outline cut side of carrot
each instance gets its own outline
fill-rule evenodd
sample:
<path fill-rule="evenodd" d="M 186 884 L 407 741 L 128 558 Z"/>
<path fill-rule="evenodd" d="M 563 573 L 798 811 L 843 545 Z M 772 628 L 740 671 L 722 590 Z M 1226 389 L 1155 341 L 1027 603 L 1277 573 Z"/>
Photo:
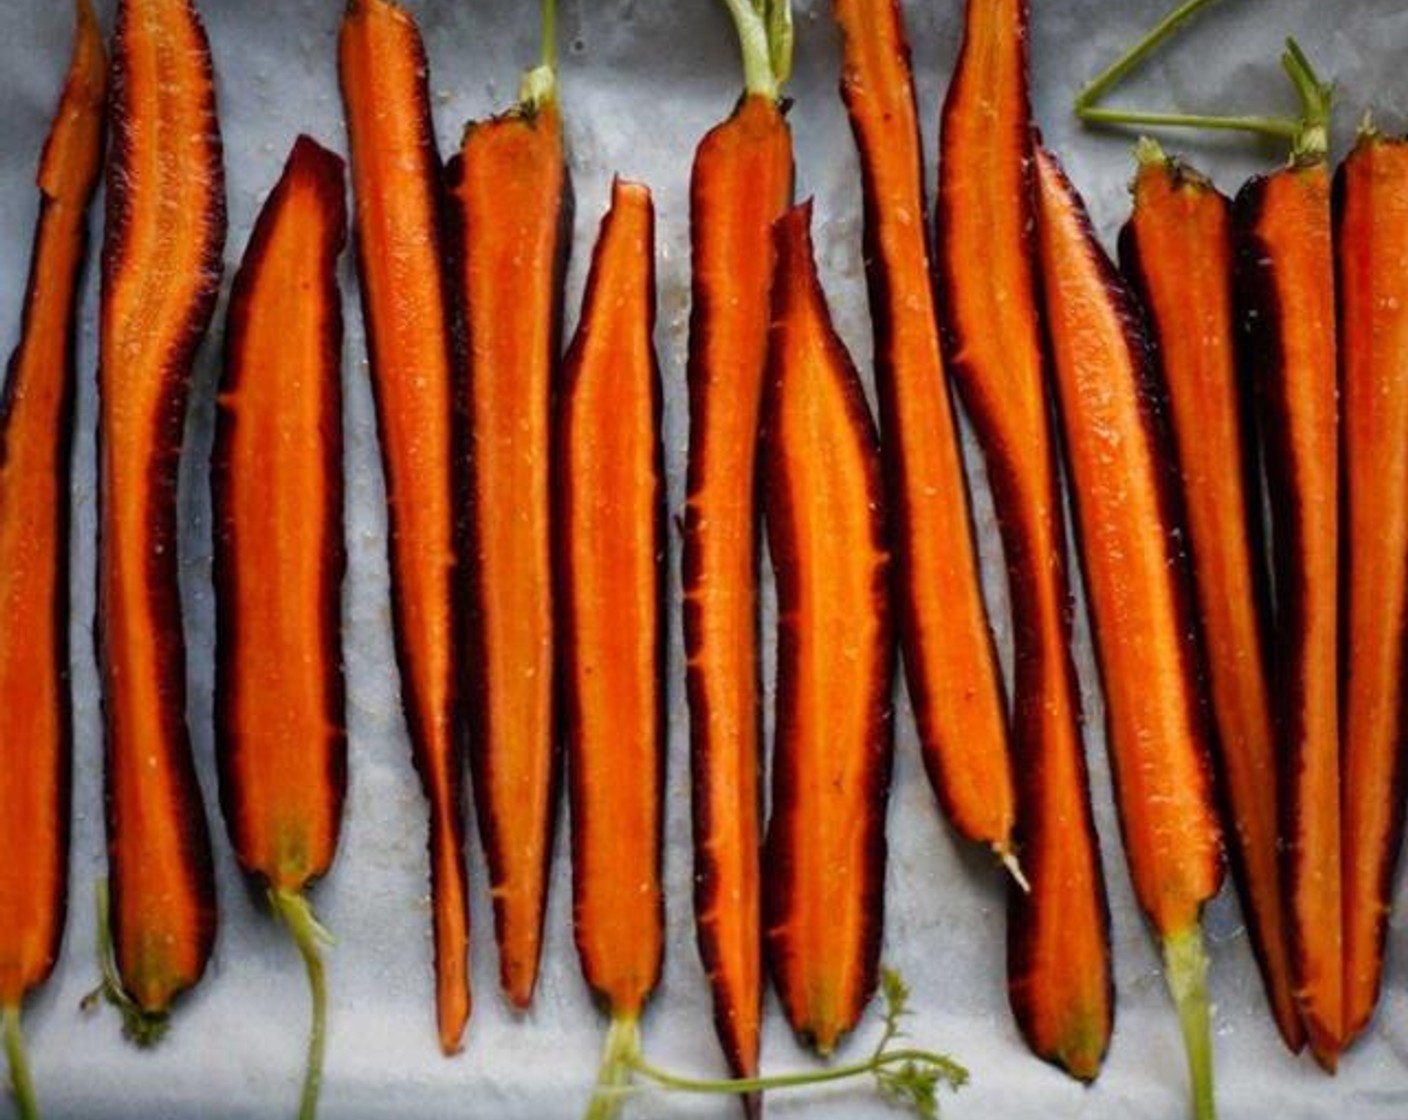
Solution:
<path fill-rule="evenodd" d="M 664 674 L 664 479 L 660 436 L 661 392 L 652 338 L 655 316 L 653 204 L 647 187 L 618 180 L 597 242 L 578 331 L 566 358 L 557 418 L 556 481 L 560 567 L 559 591 L 571 809 L 575 940 L 585 979 L 614 1020 L 635 1021 L 658 978 L 663 954 L 663 897 L 660 854 L 665 741 Z"/>
<path fill-rule="evenodd" d="M 944 107 L 937 216 L 938 264 L 950 370 L 969 410 L 984 456 L 1002 534 L 1013 616 L 1014 669 L 1012 746 L 1017 799 L 1017 851 L 1031 890 L 1010 889 L 1008 972 L 1010 999 L 1020 1028 L 1035 1053 L 1085 1081 L 1096 1077 L 1109 1041 L 1114 1011 L 1105 889 L 1090 806 L 1080 726 L 1079 692 L 1070 652 L 1071 624 L 1062 509 L 1050 414 L 1044 386 L 1041 327 L 1038 306 L 1030 114 L 1027 87 L 1027 12 L 1024 0 L 973 0 L 968 4 L 964 44 Z"/>
<path fill-rule="evenodd" d="M 316 1111 L 323 1061 L 327 1001 L 319 943 L 326 939 L 303 892 L 330 867 L 336 851 L 347 778 L 347 747 L 341 639 L 341 590 L 344 567 L 341 389 L 342 303 L 335 270 L 347 233 L 343 160 L 303 135 L 295 144 L 279 182 L 262 209 L 231 292 L 212 476 L 215 535 L 214 580 L 217 594 L 216 737 L 222 808 L 241 868 L 267 888 L 272 908 L 288 927 L 307 965 L 314 1008 L 301 1119 L 311 1120 Z"/>
<path fill-rule="evenodd" d="M 1295 992 L 1312 1050 L 1325 1068 L 1333 1070 L 1342 1041 L 1343 1005 L 1340 774 L 1338 703 L 1338 465 L 1336 399 L 1336 335 L 1329 170 L 1319 158 L 1249 181 L 1234 201 L 1240 299 L 1247 332 L 1248 354 L 1260 406 L 1263 448 L 1272 513 L 1275 596 L 1274 687 L 1285 762 L 1282 810 L 1286 901 Z"/>
<path fill-rule="evenodd" d="M 864 186 L 866 259 L 876 337 L 875 366 L 893 523 L 905 669 L 928 774 L 947 815 L 961 834 L 1010 857 L 1015 801 L 1003 689 L 981 589 L 966 486 L 940 348 L 936 303 L 924 224 L 923 159 L 907 41 L 898 0 L 837 0 L 835 9 L 844 44 L 843 92 L 860 152 Z"/>
<path fill-rule="evenodd" d="M 1133 189 L 1134 210 L 1120 237 L 1121 262 L 1147 310 L 1160 396 L 1165 402 L 1180 469 L 1200 630 L 1202 635 L 1227 823 L 1228 847 L 1251 939 L 1278 1029 L 1292 1051 L 1304 1045 L 1304 1031 L 1293 999 L 1278 852 L 1277 742 L 1267 675 L 1266 629 L 1270 607 L 1264 568 L 1253 433 L 1238 372 L 1232 279 L 1233 251 L 1229 202 L 1206 178 L 1145 143 Z"/>
<path fill-rule="evenodd" d="M 1344 972 L 1342 1043 L 1346 1045 L 1366 1028 L 1379 996 L 1387 925 L 1403 831 L 1405 792 L 1405 630 L 1408 626 L 1408 142 L 1365 131 L 1338 173 L 1336 209 L 1343 441 L 1341 449 L 1344 561 L 1341 764 Z"/>
<path fill-rule="evenodd" d="M 1069 478 L 1107 714 L 1106 730 L 1125 852 L 1136 897 L 1165 950 L 1169 988 L 1178 1003 L 1188 1049 L 1196 1116 L 1214 1114 L 1206 972 L 1199 925 L 1202 905 L 1220 889 L 1224 864 L 1212 783 L 1208 715 L 1201 694 L 1201 669 L 1178 491 L 1176 454 L 1156 413 L 1157 394 L 1138 305 L 1094 236 L 1083 204 L 1054 156 L 1038 148 L 1036 162 L 1043 291 Z M 1192 980 L 1178 971 L 1185 958 L 1195 971 Z"/>
<path fill-rule="evenodd" d="M 562 277 L 570 240 L 571 204 L 558 106 L 553 100 L 470 126 L 449 172 L 454 230 L 451 235 L 468 341 L 468 398 L 470 445 L 460 469 L 468 476 L 467 624 L 466 674 L 474 796 L 491 879 L 503 987 L 513 1005 L 528 1007 L 537 975 L 556 805 L 557 768 L 549 476 L 550 398 L 559 353 Z"/>
<path fill-rule="evenodd" d="M 192 361 L 216 302 L 226 225 L 222 155 L 210 54 L 201 21 L 189 0 L 123 0 L 118 9 L 112 78 L 112 149 L 108 166 L 100 341 L 100 516 L 97 626 L 106 731 L 106 794 L 112 931 L 117 967 L 125 990 L 145 1014 L 160 1014 L 204 972 L 215 934 L 216 904 L 208 829 L 185 722 L 185 654 L 178 580 L 177 479 Z"/>
<path fill-rule="evenodd" d="M 341 372 L 341 305 L 334 267 L 347 237 L 342 160 L 307 137 L 301 137 L 261 214 L 232 287 L 212 477 L 218 617 L 216 720 L 222 804 L 240 866 L 272 889 L 299 892 L 329 869 L 336 849 L 346 782 L 346 746 L 340 596 L 345 560 L 342 526 Z"/>
<path fill-rule="evenodd" d="M 445 1054 L 457 1052 L 471 1008 L 468 965 L 469 918 L 464 851 L 464 755 L 459 712 L 459 620 L 455 594 L 459 557 L 456 472 L 461 458 L 459 362 L 443 266 L 441 170 L 431 122 L 424 48 L 412 16 L 390 0 L 349 0 L 340 35 L 340 71 L 352 159 L 361 296 L 367 330 L 388 501 L 393 617 L 403 702 L 415 762 L 430 806 L 430 854 L 439 1038 Z"/>
<path fill-rule="evenodd" d="M 762 1003 L 760 719 L 757 640 L 758 510 L 755 490 L 756 440 L 763 392 L 773 259 L 770 228 L 788 206 L 793 178 L 791 135 L 775 100 L 752 93 L 745 96 L 732 116 L 705 136 L 696 153 L 691 182 L 692 302 L 688 367 L 690 439 L 683 549 L 684 626 L 691 728 L 692 798 L 695 863 L 695 911 L 700 952 L 713 994 L 716 1027 L 730 1068 L 739 1077 L 757 1073 Z"/>
<path fill-rule="evenodd" d="M 0 740 L 0 933 L 0 1010 L 10 1067 L 9 1079 L 20 1117 L 39 1113 L 20 1031 L 20 1009 L 26 995 L 50 976 L 60 952 L 67 904 L 72 755 L 72 711 L 69 680 L 69 539 L 71 455 L 74 404 L 74 341 L 80 281 L 88 249 L 87 210 L 100 172 L 108 74 L 101 32 L 88 0 L 78 0 L 74 48 L 38 170 L 40 202 L 18 345 L 10 360 L 0 395 L 0 710 L 6 713 Z"/>
<path fill-rule="evenodd" d="M 776 266 L 767 394 L 762 429 L 762 484 L 769 548 L 778 588 L 778 673 L 772 799 L 766 846 L 765 939 L 770 969 L 791 1027 L 808 1043 L 826 1055 L 857 1022 L 875 989 L 881 940 L 886 852 L 885 821 L 892 753 L 890 689 L 895 657 L 879 441 L 856 370 L 833 328 L 815 268 L 810 234 L 811 204 L 791 209 L 775 227 Z"/>

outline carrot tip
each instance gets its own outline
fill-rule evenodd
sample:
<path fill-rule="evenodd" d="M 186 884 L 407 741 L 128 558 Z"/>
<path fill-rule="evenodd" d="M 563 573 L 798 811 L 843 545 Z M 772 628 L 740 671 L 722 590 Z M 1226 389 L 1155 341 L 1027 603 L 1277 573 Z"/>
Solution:
<path fill-rule="evenodd" d="M 996 843 L 992 847 L 995 855 L 1014 881 L 1024 894 L 1031 894 L 1031 884 L 1023 871 L 1010 838 Z"/>
<path fill-rule="evenodd" d="M 162 1040 L 169 1028 L 169 1012 L 165 1010 L 155 1011 L 143 1008 L 124 987 L 116 963 L 111 935 L 109 890 L 106 880 L 99 879 L 95 885 L 97 917 L 97 943 L 100 983 L 80 1000 L 80 1008 L 86 1015 L 95 1012 L 103 1001 L 117 1010 L 122 1020 L 122 1033 L 125 1038 L 142 1048 L 153 1047 Z"/>

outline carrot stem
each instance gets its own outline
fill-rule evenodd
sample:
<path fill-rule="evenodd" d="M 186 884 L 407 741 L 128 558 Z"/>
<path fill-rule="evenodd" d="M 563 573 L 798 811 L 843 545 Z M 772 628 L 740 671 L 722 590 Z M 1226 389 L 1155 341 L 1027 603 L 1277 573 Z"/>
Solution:
<path fill-rule="evenodd" d="M 519 95 L 520 108 L 530 113 L 556 99 L 557 51 L 556 36 L 556 0 L 542 0 L 541 17 L 541 51 L 539 65 L 524 72 L 521 81 Z"/>
<path fill-rule="evenodd" d="M 1087 123 L 1218 130 L 1225 131 L 1238 131 L 1294 141 L 1301 131 L 1300 123 L 1289 118 L 1265 116 L 1212 115 L 1117 109 L 1089 106 L 1078 109 L 1078 116 Z"/>
<path fill-rule="evenodd" d="M 95 885 L 97 917 L 97 946 L 101 979 L 98 987 L 83 998 L 81 1006 L 84 1011 L 92 1010 L 100 999 L 117 1009 L 122 1020 L 122 1034 L 130 1041 L 144 1048 L 155 1045 L 164 1037 L 169 1025 L 169 1011 L 146 1011 L 124 988 L 116 963 L 110 924 L 110 900 L 107 880 L 99 879 Z"/>
<path fill-rule="evenodd" d="M 775 100 L 779 97 L 781 84 L 790 68 L 790 50 L 783 50 L 779 59 L 774 59 L 774 39 L 770 29 L 786 27 L 787 31 L 787 45 L 790 45 L 790 17 L 786 0 L 776 0 L 766 10 L 755 0 L 723 0 L 734 22 L 740 43 L 744 72 L 744 85 L 747 93 Z M 783 11 L 782 15 L 773 14 L 779 9 Z"/>
<path fill-rule="evenodd" d="M 302 893 L 283 889 L 271 889 L 268 893 L 270 904 L 278 918 L 286 925 L 306 967 L 312 1003 L 311 1024 L 308 1047 L 306 1071 L 298 1120 L 311 1120 L 315 1117 L 322 1080 L 326 1042 L 326 1019 L 327 997 L 324 965 L 320 949 L 333 945 L 333 937 L 318 921 L 308 900 Z"/>
<path fill-rule="evenodd" d="M 1214 1120 L 1216 1113 L 1213 1090 L 1213 1060 L 1210 1027 L 1210 1005 L 1207 986 L 1209 959 L 1205 951 L 1200 926 L 1195 923 L 1186 930 L 1168 935 L 1162 941 L 1167 986 L 1177 1008 L 1186 1049 L 1192 1086 L 1193 1109 L 1196 1120 Z"/>
<path fill-rule="evenodd" d="M 22 1036 L 20 1007 L 16 1004 L 3 1007 L 4 1047 L 10 1073 L 11 1090 L 17 1107 L 19 1120 L 39 1120 L 37 1101 Z"/>
<path fill-rule="evenodd" d="M 597 1081 L 597 1086 L 585 1116 L 585 1120 L 613 1120 L 619 1113 L 630 1086 L 632 1072 L 641 1064 L 640 1051 L 640 1036 L 638 1020 L 634 1015 L 613 1016 L 607 1035 Z"/>
<path fill-rule="evenodd" d="M 1130 73 L 1137 68 L 1185 23 L 1215 0 L 1187 0 L 1161 20 L 1145 35 L 1079 91 L 1075 100 L 1075 112 L 1083 119 L 1100 119 L 1087 116 L 1087 111 Z"/>

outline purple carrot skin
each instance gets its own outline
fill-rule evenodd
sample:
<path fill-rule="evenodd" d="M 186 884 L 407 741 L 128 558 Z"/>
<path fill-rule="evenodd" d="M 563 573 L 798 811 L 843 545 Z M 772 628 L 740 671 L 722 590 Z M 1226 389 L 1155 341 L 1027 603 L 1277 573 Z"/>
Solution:
<path fill-rule="evenodd" d="M 1009 891 L 1008 977 L 1010 1000 L 1020 1028 L 1034 1052 L 1085 1081 L 1097 1076 L 1113 1026 L 1113 995 L 1106 896 L 1091 812 L 1080 727 L 1079 691 L 1070 653 L 1072 605 L 1064 567 L 1064 522 L 1045 381 L 1035 257 L 1031 127 L 1027 83 L 1027 14 L 1024 0 L 969 0 L 964 44 L 943 111 L 938 208 L 938 264 L 949 369 L 968 407 L 984 455 L 1004 544 L 1013 616 L 1014 669 L 1012 742 L 1017 796 L 1017 850 L 1032 889 Z"/>
<path fill-rule="evenodd" d="M 0 711 L 7 713 L 0 741 L 0 850 L 7 854 L 0 869 L 0 1001 L 14 1093 L 22 1116 L 37 1112 L 20 1033 L 20 1009 L 26 994 L 48 979 L 60 951 L 67 901 L 72 731 L 68 671 L 68 569 L 70 469 L 74 389 L 74 338 L 81 276 L 89 242 L 86 215 L 101 166 L 107 70 L 101 32 L 88 0 L 80 0 L 71 62 L 38 168 L 40 203 L 18 346 L 11 358 L 0 398 Z"/>
<path fill-rule="evenodd" d="M 836 18 L 843 30 L 845 67 L 841 86 L 860 153 L 864 187 L 866 262 L 875 332 L 875 368 L 893 523 L 905 669 L 929 778 L 954 827 L 967 838 L 988 844 L 1016 871 L 1010 847 L 1015 811 L 1005 698 L 981 589 L 966 485 L 941 353 L 932 270 L 925 233 L 922 151 L 908 49 L 899 0 L 835 0 Z"/>
<path fill-rule="evenodd" d="M 761 480 L 769 547 L 778 587 L 778 672 L 772 808 L 765 851 L 765 941 L 770 970 L 792 1029 L 824 1056 L 833 1052 L 839 1038 L 854 1027 L 875 989 L 883 924 L 886 810 L 892 757 L 891 691 L 895 654 L 879 440 L 855 368 L 833 328 L 816 272 L 810 234 L 810 202 L 791 209 L 774 227 L 776 255 L 767 393 L 761 437 Z"/>
<path fill-rule="evenodd" d="M 319 944 L 325 939 L 305 892 L 329 868 L 336 852 L 346 785 L 347 759 L 341 641 L 341 592 L 343 572 L 341 385 L 342 303 L 335 272 L 347 229 L 343 161 L 304 135 L 295 144 L 282 176 L 260 213 L 231 292 L 212 477 L 215 536 L 214 579 L 217 597 L 216 738 L 222 808 L 239 864 L 266 891 L 272 910 L 288 928 L 306 964 L 314 1009 L 300 1118 L 315 1116 L 322 1072 L 327 1002 Z"/>
<path fill-rule="evenodd" d="M 1296 994 L 1312 1051 L 1325 1069 L 1333 1071 L 1342 1042 L 1342 982 L 1343 978 L 1338 690 L 1338 492 L 1336 336 L 1329 169 L 1322 155 L 1294 161 L 1280 171 L 1251 180 L 1239 193 L 1234 205 L 1240 299 L 1247 330 L 1248 357 L 1261 410 L 1261 431 L 1272 510 L 1276 635 L 1273 670 L 1284 761 L 1282 797 L 1283 872 Z"/>
<path fill-rule="evenodd" d="M 1293 1052 L 1304 1047 L 1304 1030 L 1292 993 L 1278 848 L 1277 744 L 1267 672 L 1266 628 L 1270 613 L 1260 514 L 1251 497 L 1259 492 L 1259 469 L 1242 380 L 1238 375 L 1233 302 L 1231 204 L 1209 181 L 1148 140 L 1140 142 L 1133 212 L 1120 234 L 1121 264 L 1146 306 L 1160 396 L 1167 401 L 1169 422 L 1177 448 L 1212 709 L 1230 856 L 1252 942 L 1278 1029 Z"/>
<path fill-rule="evenodd" d="M 464 847 L 464 756 L 459 693 L 460 618 L 455 595 L 461 545 L 457 511 L 463 498 L 455 482 L 462 451 L 460 365 L 443 262 L 441 166 L 433 135 L 424 47 L 412 16 L 391 0 L 349 0 L 340 35 L 340 76 L 348 128 L 357 222 L 358 268 L 387 490 L 393 619 L 403 701 L 414 761 L 430 806 L 430 862 L 435 958 L 437 1028 L 443 1052 L 458 1052 L 471 1008 L 468 953 L 469 919 Z"/>
<path fill-rule="evenodd" d="M 226 224 L 222 154 L 210 53 L 202 23 L 189 0 L 123 0 L 118 9 L 113 55 L 106 231 L 103 253 L 100 345 L 98 641 L 106 735 L 106 797 L 112 934 L 118 975 L 139 1019 L 160 1019 L 176 996 L 201 978 L 213 944 L 216 914 L 209 834 L 185 722 L 185 651 L 178 580 L 177 478 L 192 360 L 213 310 L 219 286 Z"/>

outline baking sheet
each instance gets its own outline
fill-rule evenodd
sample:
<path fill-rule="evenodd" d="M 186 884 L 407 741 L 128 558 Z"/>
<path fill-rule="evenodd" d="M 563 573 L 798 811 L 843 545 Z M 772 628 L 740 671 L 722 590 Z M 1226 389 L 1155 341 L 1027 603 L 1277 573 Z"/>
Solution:
<path fill-rule="evenodd" d="M 329 959 L 330 1021 L 325 1117 L 573 1117 L 581 1114 L 593 1081 L 604 1024 L 588 999 L 572 948 L 566 833 L 559 833 L 542 976 L 532 1012 L 514 1015 L 499 995 L 481 850 L 471 850 L 475 1009 L 461 1057 L 441 1058 L 433 1026 L 424 806 L 409 760 L 389 630 L 383 492 L 351 257 L 344 259 L 348 573 L 345 600 L 351 775 L 341 855 L 313 901 L 339 940 Z M 189 722 L 216 842 L 222 925 L 209 975 L 179 1007 L 167 1042 L 145 1054 L 125 1044 L 111 1011 L 85 1018 L 78 1001 L 95 984 L 93 884 L 103 873 L 98 695 L 89 626 L 93 605 L 96 260 L 91 263 L 79 344 L 72 627 L 76 747 L 71 907 L 63 957 L 54 978 L 27 1006 L 26 1025 L 40 1098 L 50 1118 L 262 1117 L 293 1114 L 302 1071 L 308 1001 L 298 956 L 235 872 L 215 798 L 211 716 L 213 622 L 207 474 L 223 303 L 198 362 L 182 477 L 182 567 L 190 672 Z M 1088 631 L 1082 615 L 1078 637 L 1094 801 L 1110 893 L 1118 991 L 1115 1038 L 1101 1079 L 1087 1090 L 1029 1056 L 1010 1019 L 1004 985 L 1004 882 L 987 856 L 962 847 L 937 815 L 901 685 L 890 837 L 885 955 L 914 988 L 913 1038 L 950 1051 L 971 1067 L 972 1085 L 942 1105 L 949 1117 L 1167 1118 L 1186 1111 L 1184 1056 L 1151 941 L 1133 904 L 1114 817 Z M 579 209 L 567 311 L 574 320 L 587 258 L 614 171 L 649 182 L 658 205 L 661 356 L 671 510 L 682 506 L 687 424 L 683 368 L 688 310 L 687 175 L 693 144 L 730 109 L 741 83 L 733 33 L 718 0 L 561 0 L 561 85 Z M 1229 111 L 1292 110 L 1293 98 L 1275 63 L 1281 35 L 1295 33 L 1339 88 L 1339 149 L 1367 104 L 1394 131 L 1408 125 L 1408 83 L 1401 70 L 1408 15 L 1399 0 L 1330 4 L 1306 0 L 1229 1 L 1204 17 L 1116 100 Z M 1383 1001 L 1375 1024 L 1332 1080 L 1286 1052 L 1275 1035 L 1231 889 L 1209 907 L 1219 1100 L 1225 1116 L 1398 1118 L 1408 1114 L 1408 913 L 1394 918 Z M 335 73 L 336 0 L 204 0 L 218 78 L 229 192 L 226 284 L 297 131 L 346 150 Z M 800 197 L 814 193 L 821 272 L 839 326 L 867 377 L 870 345 L 862 270 L 859 189 L 853 146 L 837 92 L 837 39 L 826 0 L 797 0 L 797 73 L 791 85 Z M 1067 109 L 1075 87 L 1162 12 L 1163 0 L 1034 0 L 1032 39 L 1034 105 L 1048 142 L 1061 153 L 1108 245 L 1126 213 L 1131 137 L 1079 130 Z M 0 342 L 15 339 L 34 213 L 33 170 L 67 55 L 72 18 L 67 3 L 3 0 L 6 34 L 0 40 Z M 666 971 L 643 1028 L 654 1061 L 700 1074 L 723 1074 L 691 922 L 686 720 L 678 619 L 678 539 L 672 539 Z M 537 5 L 529 0 L 412 0 L 432 59 L 431 87 L 442 152 L 452 151 L 464 121 L 505 107 L 537 51 Z M 960 30 L 959 0 L 905 0 L 929 153 Z M 1243 138 L 1169 142 L 1193 153 L 1226 192 L 1281 155 Z M 769 1099 L 772 1116 L 867 1117 L 893 1114 L 865 1090 L 833 1088 Z M 986 580 L 1002 649 L 1008 649 L 1005 594 L 992 512 L 969 439 Z M 636 1116 L 736 1116 L 731 1101 L 643 1092 L 630 1107 Z M 773 1071 L 806 1064 L 769 995 L 763 1061 Z M 866 1052 L 876 1032 L 868 1022 L 839 1057 Z"/>

